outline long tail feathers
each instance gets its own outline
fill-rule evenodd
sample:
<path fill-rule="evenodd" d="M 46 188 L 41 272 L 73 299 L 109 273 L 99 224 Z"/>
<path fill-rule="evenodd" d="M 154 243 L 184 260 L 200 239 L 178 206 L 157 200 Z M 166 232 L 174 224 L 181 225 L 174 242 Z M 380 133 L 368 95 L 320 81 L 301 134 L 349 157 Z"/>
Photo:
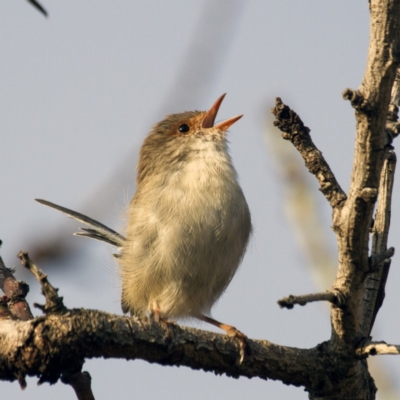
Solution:
<path fill-rule="evenodd" d="M 78 221 L 85 224 L 91 228 L 79 228 L 82 230 L 73 234 L 79 236 L 83 236 L 108 243 L 114 246 L 119 248 L 123 246 L 126 238 L 118 233 L 97 221 L 94 220 L 84 215 L 69 209 L 63 207 L 42 199 L 34 199 L 38 202 L 42 204 L 57 210 Z"/>

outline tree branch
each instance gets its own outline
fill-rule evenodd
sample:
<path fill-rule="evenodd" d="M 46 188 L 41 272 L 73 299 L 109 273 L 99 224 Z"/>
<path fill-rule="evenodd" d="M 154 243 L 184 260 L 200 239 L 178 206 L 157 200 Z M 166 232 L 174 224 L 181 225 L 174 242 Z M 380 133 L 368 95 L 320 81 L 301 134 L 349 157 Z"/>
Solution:
<path fill-rule="evenodd" d="M 332 339 L 312 349 L 298 349 L 279 346 L 265 341 L 247 340 L 248 354 L 240 364 L 238 342 L 228 336 L 199 330 L 158 324 L 150 318 L 122 317 L 91 310 L 67 310 L 46 277 L 29 259 L 26 253 L 20 253 L 21 261 L 39 280 L 46 298 L 45 315 L 28 321 L 17 320 L 6 315 L 0 322 L 0 380 L 17 380 L 25 387 L 25 376 L 39 376 L 39 382 L 56 382 L 60 377 L 74 387 L 78 396 L 91 396 L 83 393 L 91 386 L 89 378 L 81 389 L 79 381 L 89 377 L 80 372 L 85 358 L 106 357 L 146 360 L 164 365 L 184 366 L 234 377 L 259 377 L 263 379 L 278 379 L 285 383 L 305 387 L 312 399 L 355 398 L 374 399 L 376 389 L 368 371 L 368 366 L 363 357 L 368 354 L 399 354 L 399 346 L 364 341 L 384 294 L 384 283 L 390 263 L 386 258 L 394 252 L 386 249 L 386 243 L 383 239 L 368 258 L 369 229 L 378 192 L 382 166 L 391 147 L 387 132 L 388 128 L 386 121 L 390 93 L 399 61 L 400 0 L 371 0 L 371 37 L 367 69 L 361 87 L 357 90 L 346 90 L 344 94 L 356 109 L 357 135 L 351 185 L 347 198 L 321 153 L 312 142 L 308 129 L 297 115 L 278 99 L 273 111 L 285 139 L 290 140 L 301 154 L 309 171 L 315 175 L 322 191 L 333 209 L 333 227 L 337 237 L 339 253 L 339 265 L 337 277 L 331 292 L 291 298 L 292 304 L 318 300 L 332 301 Z M 369 302 L 375 304 L 364 315 L 363 302 L 365 292 L 370 289 L 371 265 L 374 273 L 382 270 L 379 287 L 369 290 L 379 293 Z M 4 302 L 0 301 L 0 313 L 4 312 Z M 380 189 L 380 198 L 385 190 Z"/>
<path fill-rule="evenodd" d="M 354 351 L 355 345 L 367 336 L 370 326 L 363 323 L 363 304 L 364 294 L 368 290 L 367 283 L 370 272 L 370 261 L 374 262 L 387 252 L 386 247 L 370 258 L 368 252 L 369 236 L 373 212 L 378 193 L 381 172 L 386 152 L 392 148 L 386 130 L 386 120 L 388 112 L 390 96 L 400 57 L 400 0 L 371 0 L 370 41 L 367 67 L 362 84 L 358 90 L 345 90 L 344 97 L 350 100 L 356 111 L 357 133 L 350 189 L 346 198 L 327 164 L 313 144 L 309 136 L 309 129 L 305 127 L 299 117 L 278 99 L 273 112 L 278 120 L 275 124 L 284 132 L 283 137 L 291 141 L 302 155 L 310 172 L 315 174 L 320 183 L 321 189 L 333 208 L 333 229 L 337 236 L 339 258 L 338 272 L 333 288 L 343 295 L 346 303 L 340 307 L 332 304 L 331 320 L 332 324 L 331 339 L 328 345 L 333 354 L 349 357 Z M 373 399 L 376 391 L 365 363 L 355 364 L 351 373 L 353 380 L 339 378 L 334 398 L 358 398 Z M 314 156 L 318 167 L 313 169 L 312 157 L 308 156 Z M 389 263 L 385 262 L 383 274 L 387 273 Z M 328 187 L 322 185 L 328 181 Z"/>
<path fill-rule="evenodd" d="M 26 321 L 7 318 L 2 320 L 0 326 L 0 380 L 18 380 L 22 388 L 26 386 L 26 376 L 39 376 L 39 383 L 47 382 L 54 383 L 59 379 L 72 386 L 80 400 L 93 400 L 90 375 L 81 371 L 85 359 L 96 357 L 134 359 L 138 358 L 163 365 L 171 365 L 184 366 L 234 377 L 259 377 L 263 379 L 277 379 L 287 384 L 302 386 L 311 391 L 316 386 L 332 387 L 331 379 L 324 373 L 324 358 L 330 359 L 319 352 L 319 348 L 305 350 L 275 345 L 266 341 L 246 340 L 246 353 L 243 363 L 239 362 L 240 349 L 235 339 L 228 336 L 199 330 L 157 323 L 151 318 L 128 318 L 91 310 L 67 310 L 57 292 L 48 281 L 46 276 L 29 258 L 28 253 L 20 252 L 18 256 L 25 267 L 29 269 L 40 283 L 42 291 L 46 298 L 46 305 L 42 309 L 47 315 Z"/>
<path fill-rule="evenodd" d="M 346 195 L 341 188 L 324 157 L 314 144 L 309 133 L 310 129 L 304 125 L 299 116 L 286 105 L 282 101 L 278 96 L 275 107 L 271 111 L 276 118 L 274 124 L 283 132 L 282 137 L 286 140 L 290 140 L 302 156 L 308 169 L 317 179 L 320 185 L 320 190 L 333 208 L 340 207 L 346 199 Z"/>
<path fill-rule="evenodd" d="M 76 309 L 56 314 L 50 314 L 26 322 L 9 320 L 3 321 L 0 325 L 0 380 L 14 380 L 17 372 L 24 377 L 28 375 L 36 375 L 40 370 L 40 382 L 56 383 L 62 373 L 80 371 L 85 358 L 121 358 L 129 360 L 140 359 L 164 365 L 184 366 L 234 377 L 258 377 L 264 379 L 277 379 L 291 385 L 310 387 L 315 379 L 318 370 L 324 370 L 322 358 L 318 361 L 318 349 L 305 350 L 279 346 L 266 341 L 248 340 L 247 346 L 249 351 L 242 364 L 238 364 L 239 352 L 236 340 L 225 335 L 189 328 L 182 328 L 177 325 L 165 327 L 149 318 L 123 317 L 92 310 Z M 328 381 L 320 384 L 331 385 Z"/>
<path fill-rule="evenodd" d="M 3 290 L 9 298 L 8 304 L 13 315 L 22 320 L 28 320 L 33 318 L 28 304 L 25 300 L 25 296 L 29 291 L 29 286 L 23 282 L 15 280 L 12 270 L 6 268 L 0 257 L 0 284 Z M 46 306 L 35 305 L 44 312 L 65 311 L 62 299 L 58 295 L 58 289 L 56 289 L 48 282 L 47 277 L 30 259 L 27 252 L 21 252 L 17 255 L 21 260 L 21 262 L 35 277 L 41 285 L 42 291 L 46 298 Z M 78 400 L 95 400 L 91 388 L 91 378 L 89 372 L 81 372 L 80 371 L 72 373 L 67 372 L 62 375 L 62 382 L 71 385 L 77 396 Z M 24 373 L 19 370 L 14 373 L 23 389 L 27 386 Z M 5 319 L 9 319 L 3 311 L 0 315 Z M 23 295 L 20 294 L 20 288 L 24 289 Z"/>
<path fill-rule="evenodd" d="M 382 355 L 396 355 L 400 354 L 400 345 L 396 345 L 388 344 L 384 342 L 377 342 L 367 341 L 365 344 L 356 349 L 357 356 Z"/>
<path fill-rule="evenodd" d="M 35 303 L 34 306 L 41 309 L 44 313 L 51 312 L 59 312 L 65 310 L 65 307 L 63 303 L 63 298 L 58 296 L 58 289 L 54 288 L 47 279 L 47 275 L 31 261 L 27 252 L 20 251 L 17 257 L 20 258 L 22 265 L 26 268 L 32 273 L 39 283 L 41 287 L 43 296 L 44 294 L 46 301 L 45 306 L 39 305 Z"/>
<path fill-rule="evenodd" d="M 350 351 L 361 338 L 365 337 L 368 333 L 362 322 L 362 306 L 366 287 L 366 279 L 370 271 L 368 250 L 369 234 L 375 202 L 378 194 L 379 182 L 388 142 L 385 130 L 390 96 L 398 65 L 400 19 L 400 0 L 371 0 L 369 55 L 366 70 L 361 86 L 356 92 L 350 90 L 346 92 L 356 110 L 357 133 L 351 183 L 347 199 L 334 223 L 334 229 L 337 236 L 339 255 L 338 274 L 333 287 L 341 292 L 347 299 L 346 308 L 332 307 L 332 336 L 331 343 L 336 351 Z"/>
<path fill-rule="evenodd" d="M 319 301 L 328 301 L 340 307 L 345 304 L 345 300 L 340 292 L 334 291 L 325 291 L 327 292 L 316 293 L 297 296 L 290 295 L 277 301 L 279 305 L 282 308 L 292 309 L 296 303 L 302 306 L 306 305 L 307 303 Z"/>

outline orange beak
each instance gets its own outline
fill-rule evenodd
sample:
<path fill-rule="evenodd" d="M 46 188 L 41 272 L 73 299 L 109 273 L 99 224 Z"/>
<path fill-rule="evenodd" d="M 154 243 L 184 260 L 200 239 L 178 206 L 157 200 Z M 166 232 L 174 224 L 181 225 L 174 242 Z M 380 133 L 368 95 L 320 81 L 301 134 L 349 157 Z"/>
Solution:
<path fill-rule="evenodd" d="M 214 126 L 214 123 L 219 109 L 226 94 L 226 93 L 217 99 L 213 105 L 207 112 L 202 123 L 202 128 L 210 128 L 214 127 L 224 132 L 226 132 L 229 127 L 241 118 L 244 115 L 239 115 L 224 121 Z"/>

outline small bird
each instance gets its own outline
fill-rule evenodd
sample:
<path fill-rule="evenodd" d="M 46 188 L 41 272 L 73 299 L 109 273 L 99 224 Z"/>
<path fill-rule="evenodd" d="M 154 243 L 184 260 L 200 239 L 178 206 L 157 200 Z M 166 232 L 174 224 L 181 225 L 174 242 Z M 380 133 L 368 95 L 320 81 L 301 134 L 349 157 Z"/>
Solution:
<path fill-rule="evenodd" d="M 234 327 L 220 322 L 210 317 L 211 308 L 225 290 L 236 272 L 245 252 L 252 229 L 250 213 L 228 150 L 226 135 L 228 128 L 243 116 L 237 116 L 213 125 L 225 93 L 213 105 L 208 111 L 195 111 L 169 115 L 153 127 L 141 147 L 137 172 L 137 189 L 126 211 L 126 238 L 100 223 L 81 214 L 44 200 L 36 201 L 61 211 L 90 227 L 75 234 L 107 242 L 117 247 L 120 253 L 116 255 L 119 264 L 122 283 L 122 310 L 135 315 L 152 314 L 156 321 L 184 318 L 195 318 L 217 326 L 240 341 L 240 354 L 243 361 L 246 336 Z"/>

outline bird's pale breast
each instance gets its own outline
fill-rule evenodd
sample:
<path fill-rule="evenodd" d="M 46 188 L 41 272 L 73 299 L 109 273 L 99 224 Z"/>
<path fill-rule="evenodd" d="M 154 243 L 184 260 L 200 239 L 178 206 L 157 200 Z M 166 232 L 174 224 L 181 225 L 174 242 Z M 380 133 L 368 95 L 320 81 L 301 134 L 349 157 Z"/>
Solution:
<path fill-rule="evenodd" d="M 206 139 L 193 140 L 184 163 L 172 166 L 167 175 L 154 176 L 138 188 L 128 212 L 127 244 L 123 250 L 121 265 L 123 292 L 122 299 L 124 310 L 138 313 L 149 311 L 155 307 L 166 317 L 195 317 L 208 312 L 213 304 L 223 292 L 235 273 L 244 253 L 251 229 L 250 214 L 224 141 L 218 141 Z"/>

